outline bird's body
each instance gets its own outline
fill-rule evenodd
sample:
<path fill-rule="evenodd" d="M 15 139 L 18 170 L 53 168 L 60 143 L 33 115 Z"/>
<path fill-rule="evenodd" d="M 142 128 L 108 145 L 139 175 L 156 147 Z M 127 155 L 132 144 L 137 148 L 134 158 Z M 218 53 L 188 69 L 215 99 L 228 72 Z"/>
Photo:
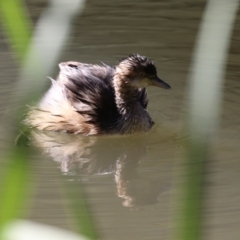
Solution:
<path fill-rule="evenodd" d="M 44 130 L 60 131 L 77 134 L 93 135 L 104 134 L 127 134 L 139 132 L 145 132 L 151 129 L 154 124 L 146 109 L 147 105 L 147 97 L 145 87 L 151 85 L 149 78 L 161 87 L 167 88 L 171 87 L 159 79 L 156 74 L 156 69 L 152 62 L 145 57 L 138 55 L 132 55 L 127 58 L 119 62 L 114 68 L 107 65 L 96 65 L 73 62 L 60 63 L 60 73 L 57 80 L 52 80 L 52 86 L 42 99 L 37 107 L 32 107 L 25 122 L 29 125 Z"/>

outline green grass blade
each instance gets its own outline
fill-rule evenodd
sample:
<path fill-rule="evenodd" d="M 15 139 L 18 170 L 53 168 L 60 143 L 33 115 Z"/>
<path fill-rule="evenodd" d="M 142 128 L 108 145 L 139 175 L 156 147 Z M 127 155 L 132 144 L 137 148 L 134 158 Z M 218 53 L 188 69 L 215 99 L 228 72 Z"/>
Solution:
<path fill-rule="evenodd" d="M 29 164 L 28 152 L 26 148 L 22 149 L 23 148 L 14 147 L 8 154 L 7 158 L 8 164 L 4 174 L 2 182 L 2 186 L 0 198 L 1 198 L 0 211 L 0 229 L 9 221 L 19 216 L 21 210 L 25 200 L 26 192 L 28 188 Z"/>
<path fill-rule="evenodd" d="M 78 232 L 92 240 L 96 240 L 100 238 L 99 237 L 96 231 L 95 226 L 95 225 L 89 211 L 89 207 L 86 199 L 87 199 L 86 195 L 85 195 L 83 186 L 76 186 L 79 185 L 79 181 L 69 181 L 66 179 L 64 179 L 64 184 L 65 182 L 64 188 L 66 189 L 66 193 L 70 198 L 70 204 L 72 208 L 70 209 L 74 211 L 75 218 L 77 222 L 78 228 Z"/>
<path fill-rule="evenodd" d="M 28 17 L 28 14 L 21 0 L 0 0 L 0 6 L 1 18 L 2 24 L 7 35 L 8 40 L 16 55 L 20 60 L 23 59 L 26 53 L 27 47 L 28 47 L 31 35 L 31 23 Z"/>

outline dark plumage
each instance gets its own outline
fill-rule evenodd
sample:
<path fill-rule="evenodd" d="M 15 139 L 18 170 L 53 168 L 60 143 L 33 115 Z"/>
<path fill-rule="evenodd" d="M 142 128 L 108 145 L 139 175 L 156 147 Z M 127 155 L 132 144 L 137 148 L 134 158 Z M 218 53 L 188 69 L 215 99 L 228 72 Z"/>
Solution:
<path fill-rule="evenodd" d="M 88 135 L 105 134 L 126 134 L 150 130 L 153 124 L 153 122 L 146 110 L 148 101 L 145 88 L 149 85 L 153 85 L 164 88 L 169 88 L 171 87 L 157 77 L 156 68 L 152 62 L 144 56 L 136 55 L 132 55 L 122 60 L 114 67 L 106 65 L 95 65 L 76 62 L 59 63 L 60 71 L 57 81 L 52 80 L 52 86 L 42 99 L 37 107 L 31 108 L 26 121 L 28 125 L 42 129 L 67 132 L 76 134 L 79 133 Z"/>

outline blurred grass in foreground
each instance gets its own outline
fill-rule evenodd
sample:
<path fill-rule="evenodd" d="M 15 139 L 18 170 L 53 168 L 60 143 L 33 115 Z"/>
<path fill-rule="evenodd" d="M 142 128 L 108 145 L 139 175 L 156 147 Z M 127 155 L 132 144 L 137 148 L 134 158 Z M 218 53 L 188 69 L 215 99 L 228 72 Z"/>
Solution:
<path fill-rule="evenodd" d="M 232 30 L 237 13 L 239 0 L 226 1 L 224 0 L 208 0 L 205 8 L 196 39 L 195 50 L 194 49 L 192 64 L 189 75 L 188 112 L 186 124 L 186 131 L 188 135 L 185 160 L 183 160 L 184 170 L 184 180 L 176 197 L 179 203 L 180 211 L 176 225 L 177 231 L 174 240 L 197 240 L 204 239 L 203 232 L 203 217 L 205 194 L 206 189 L 205 180 L 209 161 L 211 161 L 210 154 L 212 142 L 217 131 L 220 119 L 222 100 L 223 85 L 226 65 Z"/>
<path fill-rule="evenodd" d="M 16 57 L 22 60 L 26 53 L 30 42 L 31 32 L 31 23 L 29 20 L 26 8 L 23 5 L 21 0 L 0 0 L 0 8 L 2 25 L 6 34 L 8 38 L 9 44 L 12 48 Z"/>
<path fill-rule="evenodd" d="M 30 152 L 25 148 L 23 149 L 15 146 L 11 146 L 10 150 L 2 155 L 5 159 L 7 166 L 2 177 L 2 187 L 0 191 L 0 195 L 1 199 L 0 204 L 0 240 L 5 240 L 1 238 L 1 232 L 7 223 L 12 220 L 19 217 L 20 211 L 24 205 L 29 186 L 28 181 L 30 162 L 28 157 Z M 27 11 L 20 0 L 0 0 L 1 23 L 9 42 L 9 44 L 13 51 L 15 56 L 21 63 L 25 57 L 28 45 L 29 45 L 31 33 L 30 29 L 31 23 L 27 15 Z"/>
<path fill-rule="evenodd" d="M 30 162 L 28 156 L 29 156 L 28 152 L 26 148 L 23 149 L 18 147 L 12 147 L 11 152 L 6 153 L 5 157 L 8 162 L 7 168 L 5 171 L 3 178 L 1 193 L 0 198 L 1 196 L 0 209 L 0 234 L 5 224 L 14 219 L 19 217 L 21 210 L 25 204 L 26 194 L 28 192 L 29 184 L 28 178 L 29 174 L 30 166 Z"/>
<path fill-rule="evenodd" d="M 15 90 L 19 92 L 19 98 L 15 99 L 20 106 L 24 106 L 31 98 L 37 96 L 32 96 L 32 92 L 40 92 L 42 88 L 37 84 L 35 80 L 42 76 L 47 76 L 47 72 L 51 70 L 50 67 L 55 65 L 59 55 L 67 38 L 70 27 L 70 23 L 72 18 L 83 9 L 84 1 L 78 0 L 70 0 L 71 3 L 66 3 L 72 7 L 65 9 L 62 5 L 67 4 L 62 0 L 55 1 L 51 1 L 50 7 L 45 11 L 39 21 L 42 27 L 42 33 L 39 29 L 36 33 L 37 39 L 33 41 L 32 46 L 29 45 L 31 41 L 31 33 L 30 29 L 31 23 L 27 15 L 27 11 L 21 1 L 17 0 L 0 0 L 0 5 L 1 19 L 9 44 L 12 48 L 14 55 L 19 59 L 19 63 L 23 68 L 23 76 L 21 76 Z M 0 239 L 2 240 L 2 232 L 7 224 L 13 220 L 19 217 L 19 213 L 26 201 L 26 193 L 30 190 L 29 186 L 30 160 L 30 150 L 26 147 L 20 147 L 14 146 L 14 142 L 11 138 L 13 145 L 8 152 L 4 154 L 5 160 L 7 164 L 4 174 L 2 188 L 0 191 L 1 200 L 0 205 Z M 91 239 L 97 239 L 97 235 L 91 220 L 83 194 L 75 194 L 73 186 L 69 188 L 74 182 L 68 183 L 68 190 L 71 190 L 71 195 L 75 195 L 69 199 L 75 199 L 72 203 L 72 211 L 77 212 L 76 219 L 79 227 L 78 231 Z M 51 41 L 51 36 L 47 36 L 50 45 L 54 42 L 56 48 L 52 48 L 51 57 L 48 57 L 48 70 L 45 69 L 39 70 L 39 63 L 41 63 L 41 57 L 50 52 L 42 49 L 46 44 L 42 46 L 38 46 L 38 37 L 42 37 L 39 40 L 47 38 L 44 34 L 48 33 L 47 24 L 54 29 L 54 9 L 58 10 L 58 4 L 60 9 L 63 9 L 67 16 L 61 15 L 61 19 L 65 20 L 60 34 L 56 31 L 52 34 L 55 41 Z M 15 113 L 15 119 L 8 124 L 15 124 L 19 127 L 18 117 L 23 114 L 19 108 Z M 59 40 L 57 43 L 55 40 L 56 36 Z M 18 133 L 9 133 L 13 136 Z M 28 58 L 25 64 L 25 57 Z M 28 76 L 30 80 L 25 80 Z M 28 57 L 27 52 L 31 53 Z M 49 47 L 47 43 L 46 48 Z M 55 11 L 57 14 L 59 11 Z M 41 53 L 44 55 L 37 54 Z M 37 63 L 38 65 L 33 65 Z"/>

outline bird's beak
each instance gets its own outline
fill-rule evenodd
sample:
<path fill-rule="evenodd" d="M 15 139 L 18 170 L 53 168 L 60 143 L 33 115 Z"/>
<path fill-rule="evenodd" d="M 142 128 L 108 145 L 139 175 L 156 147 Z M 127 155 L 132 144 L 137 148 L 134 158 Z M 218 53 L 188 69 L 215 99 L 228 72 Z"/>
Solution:
<path fill-rule="evenodd" d="M 172 87 L 158 77 L 157 76 L 153 78 L 151 78 L 151 85 L 166 89 L 170 89 Z"/>

